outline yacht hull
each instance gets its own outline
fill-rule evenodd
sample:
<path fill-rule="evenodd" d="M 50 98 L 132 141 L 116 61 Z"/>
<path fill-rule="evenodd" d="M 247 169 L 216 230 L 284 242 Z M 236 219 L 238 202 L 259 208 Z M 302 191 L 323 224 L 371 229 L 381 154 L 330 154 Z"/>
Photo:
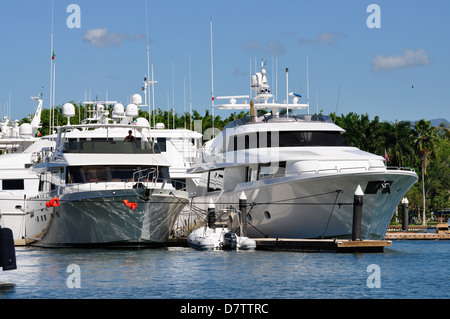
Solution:
<path fill-rule="evenodd" d="M 26 223 L 26 237 L 27 244 L 44 247 L 71 247 L 94 246 L 147 246 L 164 245 L 168 240 L 169 235 L 179 214 L 188 201 L 185 192 L 173 190 L 139 188 L 141 189 L 104 190 L 64 194 L 59 197 L 59 206 L 47 207 L 51 197 L 30 200 L 30 206 L 35 208 L 27 213 Z M 127 205 L 124 201 L 129 201 Z"/>
<path fill-rule="evenodd" d="M 360 185 L 365 193 L 363 201 L 363 213 L 361 234 L 363 239 L 378 240 L 384 238 L 388 226 L 397 206 L 408 190 L 417 180 L 417 176 L 414 172 L 397 170 L 389 171 L 381 172 L 366 172 L 347 174 L 314 174 L 310 177 L 302 176 L 276 178 L 241 184 L 232 192 L 225 192 L 220 195 L 193 198 L 193 202 L 205 204 L 212 198 L 217 209 L 229 208 L 231 204 L 238 207 L 238 200 L 243 191 L 247 198 L 247 236 L 252 238 L 269 237 L 310 239 L 315 238 L 352 238 L 354 190 Z"/>

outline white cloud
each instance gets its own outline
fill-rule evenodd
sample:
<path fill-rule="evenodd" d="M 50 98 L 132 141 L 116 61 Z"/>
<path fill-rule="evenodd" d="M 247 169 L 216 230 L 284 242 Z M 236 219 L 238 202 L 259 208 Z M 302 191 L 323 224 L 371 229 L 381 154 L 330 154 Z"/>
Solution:
<path fill-rule="evenodd" d="M 411 67 L 429 65 L 430 61 L 429 57 L 423 49 L 416 50 L 404 50 L 403 55 L 393 56 L 388 56 L 386 57 L 379 55 L 372 59 L 372 70 L 376 72 L 383 71 L 391 71 L 397 69 Z"/>
<path fill-rule="evenodd" d="M 244 50 L 257 51 L 261 51 L 268 54 L 272 56 L 279 56 L 285 53 L 285 46 L 282 42 L 286 39 L 292 38 L 293 34 L 292 32 L 283 32 L 268 40 L 264 42 L 257 40 L 252 40 L 245 42 L 242 46 Z"/>
<path fill-rule="evenodd" d="M 85 32 L 82 38 L 91 45 L 97 47 L 116 46 L 120 46 L 124 40 L 136 41 L 141 39 L 144 37 L 141 33 L 133 36 L 131 36 L 125 33 L 120 33 L 108 32 L 108 28 L 96 28 L 94 29 L 90 29 Z"/>
<path fill-rule="evenodd" d="M 318 34 L 315 38 L 311 39 L 301 38 L 297 42 L 301 45 L 305 44 L 310 45 L 322 45 L 337 46 L 336 43 L 337 40 L 345 36 L 345 34 L 340 32 L 323 32 Z"/>

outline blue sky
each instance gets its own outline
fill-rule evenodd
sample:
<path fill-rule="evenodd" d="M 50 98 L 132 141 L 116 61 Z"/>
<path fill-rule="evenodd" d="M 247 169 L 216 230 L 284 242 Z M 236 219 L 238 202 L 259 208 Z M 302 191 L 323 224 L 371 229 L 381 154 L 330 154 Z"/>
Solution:
<path fill-rule="evenodd" d="M 259 69 L 261 58 L 265 59 L 269 82 L 280 103 L 285 96 L 285 68 L 289 67 L 289 90 L 302 94 L 306 103 L 306 59 L 309 67 L 309 89 L 311 113 L 319 109 L 328 114 L 337 110 L 338 114 L 353 112 L 388 121 L 445 118 L 450 119 L 450 103 L 447 94 L 450 88 L 450 42 L 448 36 L 450 29 L 450 1 L 342 1 L 228 0 L 148 1 L 150 55 L 154 66 L 156 107 L 163 109 L 174 106 L 177 113 L 188 111 L 190 98 L 194 109 L 202 113 L 211 107 L 210 21 L 213 20 L 214 96 L 248 94 L 250 70 L 254 73 L 255 61 Z M 71 100 L 78 102 L 90 97 L 118 101 L 125 105 L 131 94 L 139 93 L 147 67 L 146 38 L 146 0 L 119 1 L 95 0 L 54 0 L 54 44 L 56 76 L 55 104 L 60 105 Z M 11 118 L 22 118 L 34 112 L 36 105 L 29 97 L 44 92 L 44 107 L 49 107 L 50 79 L 50 48 L 52 9 L 52 0 L 18 0 L 0 2 L 0 115 L 4 115 L 11 99 Z M 365 11 L 371 3 L 380 7 L 381 28 L 368 28 L 367 19 L 372 13 Z M 66 12 L 71 3 L 80 7 L 80 28 L 69 28 L 66 21 L 73 12 Z M 228 116 L 231 111 L 215 110 L 216 115 Z M 277 93 L 273 80 L 277 74 Z"/>

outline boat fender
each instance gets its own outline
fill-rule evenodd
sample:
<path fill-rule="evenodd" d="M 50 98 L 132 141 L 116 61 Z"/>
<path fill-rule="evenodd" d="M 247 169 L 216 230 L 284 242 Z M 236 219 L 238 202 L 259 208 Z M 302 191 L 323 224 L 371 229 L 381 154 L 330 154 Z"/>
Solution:
<path fill-rule="evenodd" d="M 60 206 L 59 199 L 58 197 L 52 199 L 48 202 L 46 202 L 46 206 L 49 207 L 55 207 Z"/>
<path fill-rule="evenodd" d="M 13 235 L 12 230 L 8 228 L 1 228 L 0 231 L 0 267 L 3 267 L 3 271 L 17 269 L 15 249 Z"/>
<path fill-rule="evenodd" d="M 137 203 L 128 201 L 129 200 L 123 200 L 123 201 L 125 205 L 133 210 L 135 210 L 136 206 L 137 208 Z"/>

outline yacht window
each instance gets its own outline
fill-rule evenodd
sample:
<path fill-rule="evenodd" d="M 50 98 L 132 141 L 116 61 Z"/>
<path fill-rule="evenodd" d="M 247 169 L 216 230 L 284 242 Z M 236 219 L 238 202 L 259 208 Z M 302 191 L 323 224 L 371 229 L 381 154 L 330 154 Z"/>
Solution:
<path fill-rule="evenodd" d="M 211 171 L 208 174 L 208 192 L 216 191 L 218 190 L 222 190 L 224 186 L 223 187 L 224 179 L 224 171 L 222 168 L 221 170 L 217 170 Z"/>
<path fill-rule="evenodd" d="M 348 146 L 348 144 L 343 136 L 339 132 L 335 131 L 279 131 L 279 146 L 282 147 L 309 146 Z"/>
<path fill-rule="evenodd" d="M 23 190 L 24 188 L 24 180 L 22 179 L 12 179 L 8 180 L 2 180 L 2 189 L 5 190 Z"/>
<path fill-rule="evenodd" d="M 156 167 L 150 166 L 146 167 L 126 166 L 72 166 L 67 169 L 67 183 L 105 182 L 104 181 L 124 182 L 133 180 L 133 178 L 144 180 L 153 181 L 156 177 L 160 181 L 170 178 L 168 167 L 161 167 L 163 166 Z M 139 176 L 135 172 L 139 171 L 142 170 Z"/>
<path fill-rule="evenodd" d="M 275 163 L 267 163 L 259 164 L 258 174 L 258 178 L 259 180 L 269 178 L 281 177 L 285 175 L 286 162 L 284 160 L 283 162 Z"/>
<path fill-rule="evenodd" d="M 318 146 L 348 146 L 348 144 L 343 136 L 338 131 L 283 131 L 275 132 L 278 134 L 273 134 L 269 131 L 267 132 L 260 132 L 241 135 L 236 135 L 229 139 L 228 151 L 235 151 L 244 149 L 279 147 Z"/>
<path fill-rule="evenodd" d="M 95 138 L 97 139 L 74 141 L 66 141 L 64 144 L 64 153 L 86 153 L 109 154 L 151 154 L 160 153 L 159 149 L 155 147 L 153 142 L 143 141 L 139 139 L 133 142 L 128 141 L 107 139 L 99 138 Z"/>
<path fill-rule="evenodd" d="M 160 152 L 166 152 L 166 138 L 157 138 L 157 142 Z"/>

